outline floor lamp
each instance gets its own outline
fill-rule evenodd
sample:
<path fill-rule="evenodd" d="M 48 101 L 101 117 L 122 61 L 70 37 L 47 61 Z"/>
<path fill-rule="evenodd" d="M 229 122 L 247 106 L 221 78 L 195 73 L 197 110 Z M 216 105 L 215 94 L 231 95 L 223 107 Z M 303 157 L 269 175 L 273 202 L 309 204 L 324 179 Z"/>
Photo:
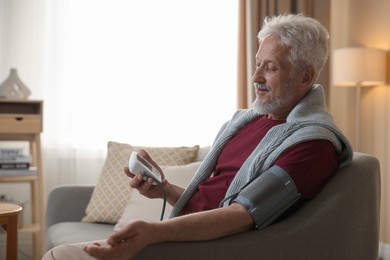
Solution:
<path fill-rule="evenodd" d="M 361 93 L 361 87 L 383 85 L 386 81 L 386 58 L 387 52 L 383 50 L 360 47 L 350 47 L 346 48 L 335 49 L 332 57 L 333 63 L 332 69 L 333 81 L 335 86 L 352 87 L 356 87 L 356 107 L 355 113 L 356 148 L 355 146 L 356 151 L 360 151 L 360 133 Z"/>

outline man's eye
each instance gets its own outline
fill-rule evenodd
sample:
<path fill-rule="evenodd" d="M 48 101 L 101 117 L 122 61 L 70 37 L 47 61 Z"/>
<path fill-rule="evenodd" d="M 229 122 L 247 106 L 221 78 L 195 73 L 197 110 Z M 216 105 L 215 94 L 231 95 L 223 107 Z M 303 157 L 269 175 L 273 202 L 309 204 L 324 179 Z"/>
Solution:
<path fill-rule="evenodd" d="M 275 66 L 268 66 L 267 69 L 269 71 L 274 72 L 278 71 L 278 68 Z"/>

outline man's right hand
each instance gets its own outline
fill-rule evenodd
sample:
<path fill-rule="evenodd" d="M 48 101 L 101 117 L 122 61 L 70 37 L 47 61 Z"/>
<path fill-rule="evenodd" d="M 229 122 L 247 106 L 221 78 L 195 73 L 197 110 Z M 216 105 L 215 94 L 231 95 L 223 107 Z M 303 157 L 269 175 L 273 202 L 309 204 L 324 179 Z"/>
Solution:
<path fill-rule="evenodd" d="M 138 190 L 140 194 L 148 198 L 163 198 L 164 196 L 160 186 L 158 185 L 153 185 L 154 179 L 150 178 L 145 181 L 140 173 L 131 173 L 128 167 L 124 167 L 124 171 L 127 176 L 131 178 L 130 183 L 130 187 Z M 160 171 L 161 175 L 162 184 L 167 196 L 167 202 L 173 206 L 184 190 L 184 189 L 175 185 L 170 184 L 166 178 L 162 170 L 157 163 L 153 161 L 153 160 L 150 156 L 145 150 L 141 149 L 138 154 L 150 162 L 156 169 Z"/>

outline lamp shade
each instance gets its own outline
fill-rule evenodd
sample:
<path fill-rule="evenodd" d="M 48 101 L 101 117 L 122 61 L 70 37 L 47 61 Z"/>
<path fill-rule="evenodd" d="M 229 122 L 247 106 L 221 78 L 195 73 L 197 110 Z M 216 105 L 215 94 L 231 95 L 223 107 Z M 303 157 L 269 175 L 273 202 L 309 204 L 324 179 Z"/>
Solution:
<path fill-rule="evenodd" d="M 333 83 L 337 86 L 374 86 L 384 84 L 386 81 L 386 51 L 377 49 L 356 47 L 350 47 L 346 48 L 342 48 L 334 50 L 333 61 Z"/>

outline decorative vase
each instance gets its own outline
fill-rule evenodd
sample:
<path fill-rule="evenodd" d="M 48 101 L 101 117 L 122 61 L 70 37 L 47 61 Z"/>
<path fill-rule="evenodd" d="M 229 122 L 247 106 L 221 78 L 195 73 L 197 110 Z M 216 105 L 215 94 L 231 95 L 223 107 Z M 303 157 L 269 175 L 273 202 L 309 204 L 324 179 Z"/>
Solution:
<path fill-rule="evenodd" d="M 30 95 L 31 93 L 27 86 L 21 81 L 15 68 L 11 68 L 10 73 L 8 77 L 0 86 L 0 96 L 1 98 L 14 99 L 27 99 Z"/>

